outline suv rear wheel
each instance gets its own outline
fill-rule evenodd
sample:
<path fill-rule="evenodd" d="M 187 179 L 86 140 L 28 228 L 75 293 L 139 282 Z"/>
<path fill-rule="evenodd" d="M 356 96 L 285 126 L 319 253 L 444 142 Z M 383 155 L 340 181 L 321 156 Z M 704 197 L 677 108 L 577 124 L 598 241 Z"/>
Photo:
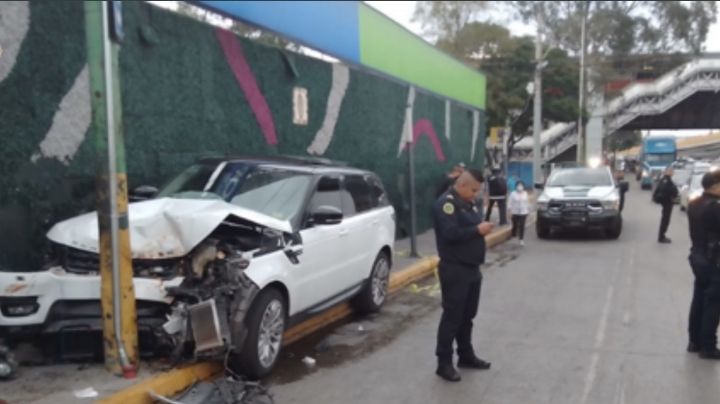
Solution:
<path fill-rule="evenodd" d="M 387 298 L 389 286 L 390 264 L 389 258 L 385 252 L 380 252 L 375 259 L 372 269 L 370 277 L 367 281 L 365 286 L 360 294 L 354 299 L 353 304 L 357 310 L 363 313 L 373 313 L 379 311 Z"/>

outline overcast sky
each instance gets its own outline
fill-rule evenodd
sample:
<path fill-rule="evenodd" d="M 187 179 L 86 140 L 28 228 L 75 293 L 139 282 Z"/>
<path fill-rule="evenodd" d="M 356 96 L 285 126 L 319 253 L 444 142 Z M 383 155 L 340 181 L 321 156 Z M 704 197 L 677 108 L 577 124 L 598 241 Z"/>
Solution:
<path fill-rule="evenodd" d="M 423 32 L 420 24 L 411 22 L 415 6 L 416 1 L 367 1 L 365 2 L 420 36 Z M 706 52 L 720 52 L 720 23 L 717 22 L 712 25 L 706 41 Z M 513 34 L 517 36 L 524 35 L 534 35 L 534 28 L 524 24 L 516 22 L 508 21 L 499 21 L 505 23 Z"/>

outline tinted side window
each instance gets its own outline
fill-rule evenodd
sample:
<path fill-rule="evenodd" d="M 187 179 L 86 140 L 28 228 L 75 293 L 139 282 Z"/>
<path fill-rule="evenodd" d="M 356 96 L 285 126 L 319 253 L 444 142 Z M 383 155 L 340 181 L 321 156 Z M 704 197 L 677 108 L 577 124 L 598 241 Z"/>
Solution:
<path fill-rule="evenodd" d="M 349 193 L 354 204 L 355 211 L 359 213 L 367 211 L 375 207 L 373 204 L 371 187 L 366 181 L 364 177 L 359 175 L 349 175 L 345 177 L 345 188 Z"/>
<path fill-rule="evenodd" d="M 309 206 L 309 211 L 311 212 L 322 206 L 330 206 L 342 210 L 342 203 L 340 186 L 340 182 L 339 178 L 323 177 L 319 182 L 311 200 Z"/>
<path fill-rule="evenodd" d="M 373 176 L 366 177 L 370 187 L 371 204 L 373 208 L 378 207 L 383 207 L 389 205 L 389 201 L 383 186 L 381 182 L 377 177 Z"/>

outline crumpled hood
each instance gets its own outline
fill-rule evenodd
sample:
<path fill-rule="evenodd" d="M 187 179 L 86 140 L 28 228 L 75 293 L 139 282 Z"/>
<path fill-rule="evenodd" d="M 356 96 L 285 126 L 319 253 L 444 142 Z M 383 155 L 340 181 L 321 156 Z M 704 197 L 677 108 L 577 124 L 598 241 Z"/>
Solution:
<path fill-rule="evenodd" d="M 574 187 L 570 186 L 570 187 L 547 187 L 544 192 L 549 199 L 570 199 L 574 198 L 581 199 L 592 199 L 603 200 L 608 198 L 615 191 L 615 187 L 611 186 L 584 187 L 580 186 Z"/>
<path fill-rule="evenodd" d="M 230 215 L 249 222 L 282 232 L 291 233 L 292 228 L 289 222 L 281 220 L 250 210 L 233 205 L 221 200 L 207 200 L 163 198 L 129 204 L 129 223 L 132 257 L 145 259 L 171 258 L 184 256 L 203 240 Z M 91 212 L 57 223 L 46 235 L 51 241 L 86 251 L 98 253 L 99 240 L 97 212 Z"/>

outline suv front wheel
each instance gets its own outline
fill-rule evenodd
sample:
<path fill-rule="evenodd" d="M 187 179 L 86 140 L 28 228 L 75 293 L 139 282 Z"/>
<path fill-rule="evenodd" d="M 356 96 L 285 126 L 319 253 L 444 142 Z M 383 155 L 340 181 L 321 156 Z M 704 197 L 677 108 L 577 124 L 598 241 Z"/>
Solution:
<path fill-rule="evenodd" d="M 234 364 L 237 371 L 253 380 L 257 380 L 270 373 L 277 361 L 282 347 L 287 310 L 285 300 L 278 290 L 271 288 L 265 290 L 258 295 L 247 315 L 245 322 L 248 332 L 242 351 L 234 355 Z"/>
<path fill-rule="evenodd" d="M 387 298 L 389 287 L 390 263 L 389 258 L 385 252 L 380 252 L 375 259 L 370 276 L 360 294 L 354 299 L 353 303 L 356 309 L 363 313 L 373 313 L 379 311 Z"/>
<path fill-rule="evenodd" d="M 541 219 L 537 217 L 536 224 L 536 231 L 538 238 L 542 239 L 546 239 L 549 238 L 550 234 L 550 229 L 548 225 Z"/>
<path fill-rule="evenodd" d="M 619 238 L 621 234 L 622 230 L 622 220 L 621 218 L 617 218 L 613 223 L 606 231 L 606 233 L 607 237 L 614 240 Z"/>

